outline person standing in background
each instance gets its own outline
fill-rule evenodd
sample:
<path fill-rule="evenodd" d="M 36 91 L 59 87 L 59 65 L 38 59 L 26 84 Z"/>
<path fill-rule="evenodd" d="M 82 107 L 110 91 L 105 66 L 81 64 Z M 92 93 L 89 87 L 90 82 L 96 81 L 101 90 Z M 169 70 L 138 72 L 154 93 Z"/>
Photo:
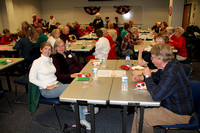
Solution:
<path fill-rule="evenodd" d="M 32 16 L 33 20 L 33 24 L 35 28 L 38 28 L 39 23 L 42 23 L 41 19 L 37 18 L 36 14 L 33 14 Z"/>
<path fill-rule="evenodd" d="M 103 20 L 102 21 L 100 13 L 98 13 L 94 16 L 96 16 L 96 20 L 95 18 L 93 22 L 94 29 L 95 27 L 95 33 L 96 31 L 96 30 L 101 28 L 104 27 Z"/>
<path fill-rule="evenodd" d="M 55 27 L 56 23 L 56 19 L 53 17 L 52 13 L 49 17 L 50 17 L 49 24 L 49 32 L 52 32 L 53 29 L 56 29 L 56 25 Z"/>

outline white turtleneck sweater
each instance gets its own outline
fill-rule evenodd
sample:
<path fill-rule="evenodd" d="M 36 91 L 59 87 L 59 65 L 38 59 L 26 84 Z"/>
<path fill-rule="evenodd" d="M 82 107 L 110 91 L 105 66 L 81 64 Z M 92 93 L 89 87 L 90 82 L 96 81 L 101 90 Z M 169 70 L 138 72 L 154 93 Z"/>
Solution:
<path fill-rule="evenodd" d="M 51 85 L 56 84 L 58 83 L 57 78 L 55 75 L 56 69 L 53 64 L 52 62 L 52 58 L 47 57 L 41 54 L 41 57 L 35 60 L 34 61 L 31 68 L 29 75 L 29 81 L 34 84 L 38 86 L 39 86 L 40 89 L 46 89 L 46 87 Z"/>

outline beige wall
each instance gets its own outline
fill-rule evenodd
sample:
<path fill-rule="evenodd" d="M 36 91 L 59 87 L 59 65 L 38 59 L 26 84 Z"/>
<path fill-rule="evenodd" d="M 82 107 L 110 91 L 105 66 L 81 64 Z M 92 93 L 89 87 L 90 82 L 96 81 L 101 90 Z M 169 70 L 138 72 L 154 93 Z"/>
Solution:
<path fill-rule="evenodd" d="M 25 20 L 29 22 L 30 23 L 32 23 L 32 14 L 35 13 L 41 16 L 41 8 L 40 1 L 38 0 L 1 0 L 1 10 L 0 8 L 1 13 L 0 18 L 1 16 L 0 27 L 0 33 L 2 33 L 2 31 L 5 27 L 6 28 L 10 29 L 11 32 L 16 32 L 18 28 L 21 28 L 21 22 Z M 2 24 L 2 28 L 1 26 Z"/>
<path fill-rule="evenodd" d="M 137 22 L 137 20 L 138 16 L 134 18 L 135 20 L 136 25 L 137 25 L 143 28 L 147 28 L 152 27 L 152 26 L 155 22 L 156 21 L 168 21 L 168 4 L 169 4 L 168 0 L 158 0 L 160 1 L 154 0 L 150 0 L 152 1 L 146 0 L 120 0 L 116 1 L 98 2 L 88 2 L 88 0 L 60 0 L 56 3 L 55 0 L 41 0 L 42 10 L 42 16 L 45 20 L 49 20 L 49 14 L 52 13 L 58 22 L 59 20 L 63 26 L 68 22 L 73 22 L 76 20 L 77 12 L 75 9 L 76 7 L 93 6 L 101 6 L 102 8 L 100 11 L 103 21 L 107 15 L 111 18 L 114 18 L 114 16 L 118 16 L 120 20 L 119 21 L 120 25 L 121 24 L 125 21 L 113 10 L 113 6 L 126 5 L 135 6 L 139 7 L 140 5 L 142 13 L 140 12 L 136 12 L 137 16 L 139 14 L 142 19 L 142 23 L 141 21 Z M 79 14 L 84 14 L 79 17 L 83 17 L 78 20 L 80 23 L 87 24 L 94 19 L 94 15 L 88 15 L 85 18 L 86 14 L 83 9 L 81 13 L 80 11 Z M 110 7 L 110 14 L 107 13 L 103 8 L 108 11 L 108 7 Z M 114 20 L 110 20 L 113 21 L 114 23 Z"/>
<path fill-rule="evenodd" d="M 141 19 L 142 17 L 142 22 L 137 20 L 138 16 L 133 15 L 133 19 L 135 19 L 135 23 L 142 28 L 150 28 L 157 21 L 164 21 L 168 22 L 168 15 L 169 1 L 167 0 L 124 0 L 101 2 L 88 2 L 88 0 L 8 0 L 13 2 L 13 17 L 8 20 L 8 16 L 6 8 L 12 5 L 7 4 L 6 6 L 4 0 L 0 0 L 2 4 L 0 5 L 1 9 L 0 8 L 1 13 L 0 17 L 0 34 L 3 28 L 9 28 L 12 32 L 16 32 L 17 29 L 21 27 L 21 22 L 26 19 L 29 23 L 33 23 L 32 22 L 31 14 L 36 13 L 39 17 L 49 21 L 49 14 L 53 14 L 57 21 L 61 22 L 63 26 L 68 22 L 73 22 L 77 19 L 77 12 L 76 8 L 80 8 L 86 6 L 100 6 L 105 8 L 122 5 L 128 5 L 140 7 L 140 11 L 135 12 Z M 178 0 L 178 9 L 177 7 L 176 17 L 173 18 L 174 26 L 182 25 L 182 16 L 183 0 Z M 94 19 L 94 16 L 88 14 L 88 17 L 81 18 L 77 21 L 83 22 L 83 24 L 87 24 Z M 107 15 L 110 15 L 112 19 L 117 13 L 112 9 L 114 8 L 110 8 L 110 14 L 102 13 L 103 21 Z M 80 14 L 86 14 L 83 9 L 78 15 L 83 16 Z M 194 19 L 195 23 L 199 23 L 198 19 Z M 122 25 L 123 19 L 119 20 Z M 196 12 L 196 16 L 200 16 Z M 199 6 L 199 4 L 196 5 Z M 200 0 L 195 0 L 198 1 Z M 115 20 L 110 20 L 113 21 Z"/>

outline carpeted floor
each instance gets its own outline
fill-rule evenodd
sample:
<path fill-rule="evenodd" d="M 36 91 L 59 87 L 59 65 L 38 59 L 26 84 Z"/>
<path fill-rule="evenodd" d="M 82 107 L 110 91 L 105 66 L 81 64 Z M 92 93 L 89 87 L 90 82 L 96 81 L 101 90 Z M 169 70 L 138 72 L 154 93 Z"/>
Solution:
<path fill-rule="evenodd" d="M 35 119 L 34 120 L 49 124 L 57 127 L 59 126 L 56 120 L 56 117 L 53 110 L 52 106 L 48 105 L 40 104 L 40 105 L 36 113 L 32 116 L 28 110 L 28 105 L 24 104 L 19 104 L 14 102 L 14 87 L 13 80 L 17 77 L 11 77 L 12 87 L 13 91 L 12 92 L 8 92 L 6 93 L 8 97 L 14 112 L 13 114 L 0 113 L 0 133 L 57 133 L 61 132 L 42 126 L 33 123 L 33 118 Z M 100 106 L 100 111 L 95 115 L 96 133 L 122 133 L 122 115 L 121 110 L 122 112 L 122 107 L 118 106 Z M 75 119 L 74 112 L 69 111 L 61 109 L 57 109 L 62 125 L 63 126 L 65 122 L 71 125 L 75 124 Z M 188 65 L 191 65 L 193 69 L 193 72 L 190 79 L 196 80 L 200 81 L 200 63 L 198 62 L 192 62 L 192 63 Z M 19 94 L 17 95 L 22 95 L 19 100 L 26 101 L 27 101 L 27 94 L 25 94 L 25 90 L 24 86 L 19 86 Z M 0 100 L 0 110 L 8 110 L 10 109 L 6 101 L 5 96 L 4 98 Z M 130 133 L 131 128 L 132 124 L 133 114 L 127 116 L 127 133 Z M 176 130 L 171 130 L 167 133 L 198 133 L 198 131 Z M 0 75 L 1 81 L 2 79 L 4 89 L 6 90 L 7 86 L 5 81 L 5 77 L 1 76 Z M 155 133 L 164 133 L 164 130 L 160 128 L 156 127 L 155 129 Z M 90 122 L 90 118 L 88 114 L 87 119 Z M 87 132 L 90 133 L 90 131 Z"/>

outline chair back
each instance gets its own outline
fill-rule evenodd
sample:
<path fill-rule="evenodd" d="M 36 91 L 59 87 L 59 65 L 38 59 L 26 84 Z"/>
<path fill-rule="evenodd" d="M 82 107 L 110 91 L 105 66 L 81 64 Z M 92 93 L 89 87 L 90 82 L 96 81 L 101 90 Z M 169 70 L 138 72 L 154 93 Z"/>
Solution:
<path fill-rule="evenodd" d="M 114 44 L 111 46 L 111 47 L 110 51 L 109 51 L 107 59 L 111 59 L 116 60 L 117 58 L 116 48 Z"/>
<path fill-rule="evenodd" d="M 200 81 L 190 80 L 190 84 L 192 91 L 192 95 L 193 99 L 194 109 L 198 115 L 198 119 L 200 120 Z M 199 128 L 200 126 L 200 121 L 199 123 Z"/>

